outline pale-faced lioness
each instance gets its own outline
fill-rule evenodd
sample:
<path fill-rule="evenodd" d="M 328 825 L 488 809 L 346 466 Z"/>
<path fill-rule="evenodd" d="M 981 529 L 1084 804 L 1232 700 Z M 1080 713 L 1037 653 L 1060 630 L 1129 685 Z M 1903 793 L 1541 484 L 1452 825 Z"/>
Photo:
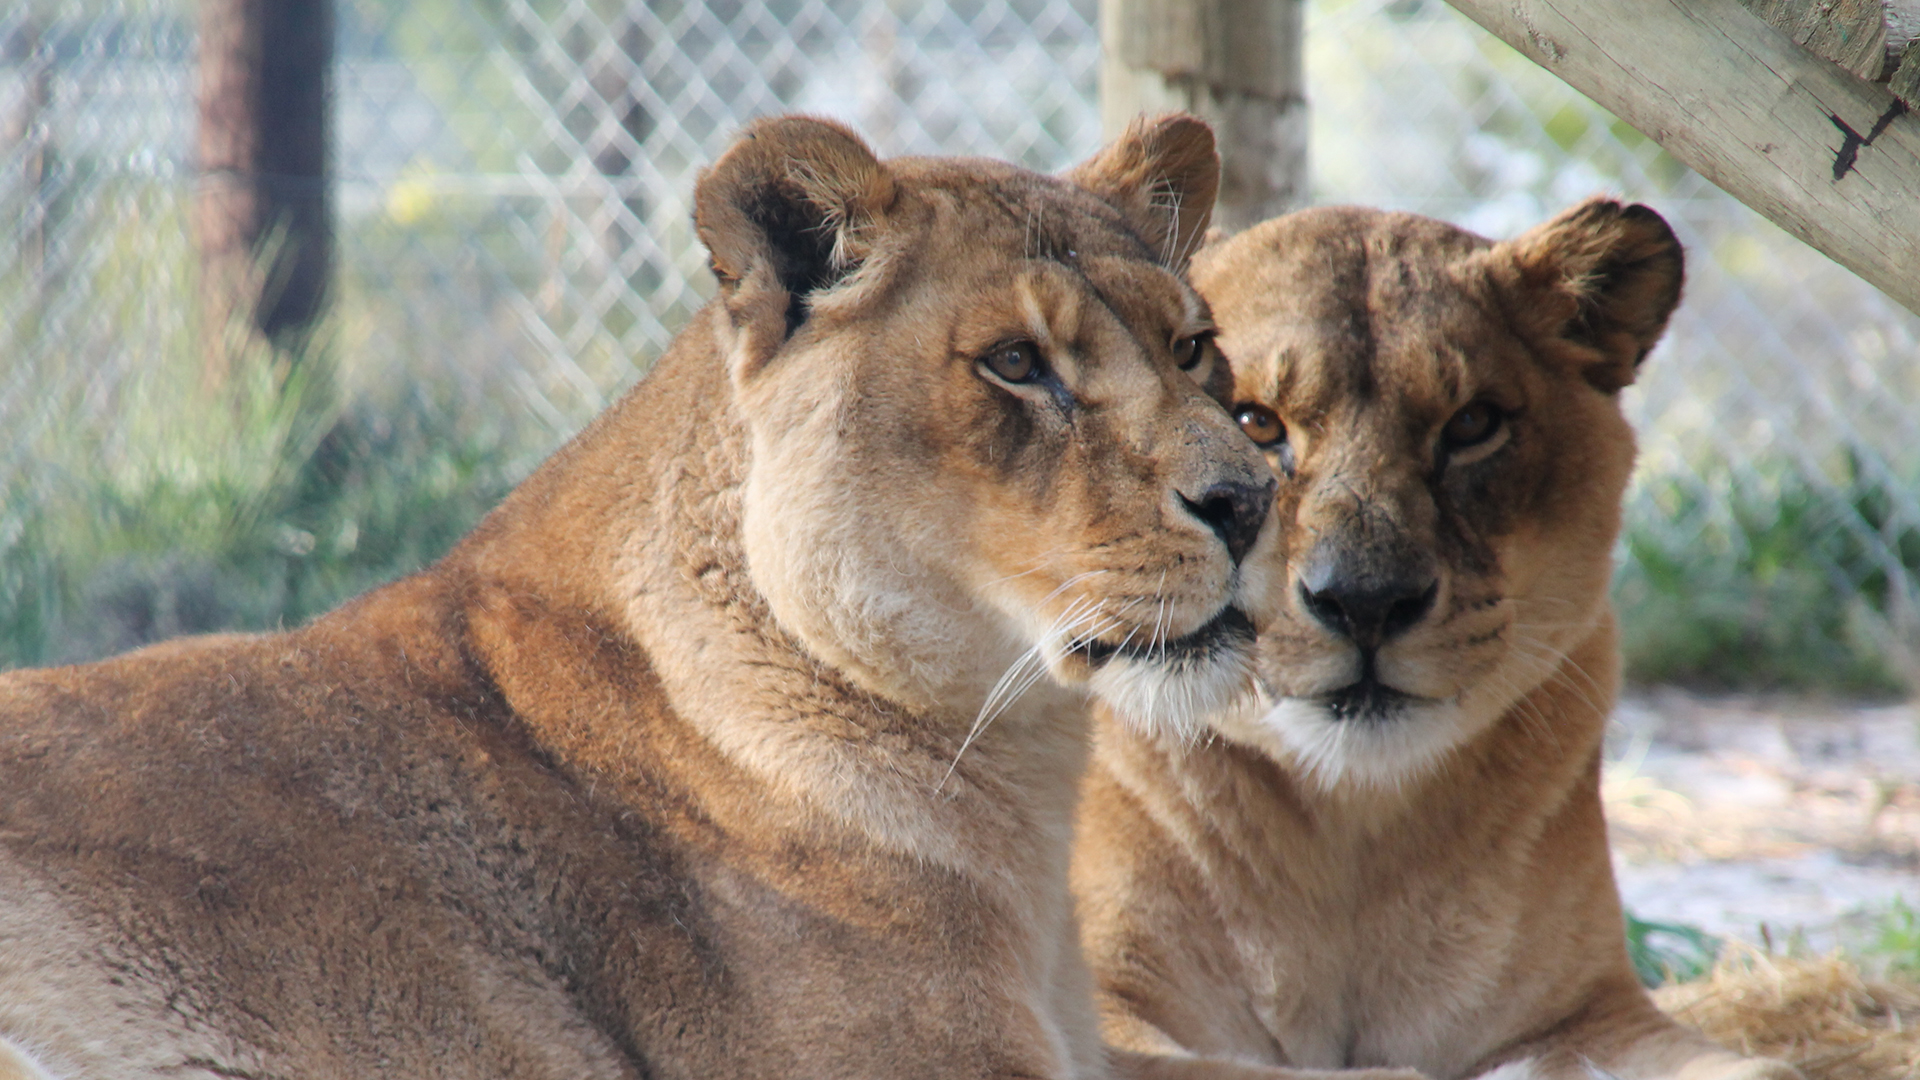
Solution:
<path fill-rule="evenodd" d="M 1127 1046 L 1228 1055 L 1286 1066 L 1412 1066 L 1443 1080 L 1500 1069 L 1503 1076 L 1588 1078 L 1589 1063 L 1623 1078 L 1782 1078 L 1796 1075 L 1780 1063 L 1741 1059 L 1669 1021 L 1652 1006 L 1628 962 L 1598 792 L 1602 733 L 1618 685 L 1615 631 L 1606 586 L 1635 443 L 1617 398 L 1663 330 L 1681 292 L 1683 253 L 1663 220 L 1648 208 L 1593 199 L 1512 241 L 1495 244 L 1428 218 L 1351 209 L 1317 209 L 1271 221 L 1201 253 L 1194 277 L 1219 319 L 1237 416 L 1281 477 L 1272 573 L 1285 578 L 1281 614 L 1259 631 L 1260 706 L 1213 716 L 1207 739 L 1183 742 L 1108 721 L 1098 729 L 1073 875 L 1110 1037 Z"/>
<path fill-rule="evenodd" d="M 804 118 L 755 123 L 698 184 L 696 218 L 721 290 L 635 390 L 535 473 L 442 562 L 290 633 L 179 641 L 86 667 L 9 674 L 0 691 L 0 1062 L 61 1077 L 1098 1077 L 1110 1075 L 1070 917 L 1065 871 L 1074 787 L 1086 747 L 1074 685 L 1103 679 L 1216 701 L 1246 677 L 1252 596 L 1237 569 L 1266 521 L 1273 481 L 1258 452 L 1185 372 L 1211 363 L 1208 311 L 1178 270 L 1211 205 L 1218 165 L 1204 124 L 1176 117 L 1137 128 L 1062 181 L 987 161 L 877 158 L 844 128 Z M 1028 652 L 1054 676 L 974 732 L 999 676 Z M 1139 648 L 1150 621 L 1170 645 Z"/>

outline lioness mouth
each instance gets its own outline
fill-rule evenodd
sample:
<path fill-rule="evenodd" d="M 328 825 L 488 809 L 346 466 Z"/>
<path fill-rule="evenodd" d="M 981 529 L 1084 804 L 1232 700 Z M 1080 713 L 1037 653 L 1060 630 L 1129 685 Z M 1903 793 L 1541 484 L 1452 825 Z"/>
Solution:
<path fill-rule="evenodd" d="M 1322 700 L 1334 718 L 1341 721 L 1357 720 L 1374 721 L 1387 719 L 1409 704 L 1423 699 L 1386 685 L 1378 680 L 1370 666 L 1359 681 L 1325 695 Z"/>
<path fill-rule="evenodd" d="M 1188 663 L 1210 659 L 1231 648 L 1243 648 L 1251 645 L 1257 634 L 1248 616 L 1236 607 L 1227 606 L 1206 623 L 1187 635 L 1154 643 L 1135 643 L 1133 637 L 1116 644 L 1096 640 L 1086 642 L 1078 647 L 1092 666 L 1098 668 L 1116 656 L 1153 663 Z"/>

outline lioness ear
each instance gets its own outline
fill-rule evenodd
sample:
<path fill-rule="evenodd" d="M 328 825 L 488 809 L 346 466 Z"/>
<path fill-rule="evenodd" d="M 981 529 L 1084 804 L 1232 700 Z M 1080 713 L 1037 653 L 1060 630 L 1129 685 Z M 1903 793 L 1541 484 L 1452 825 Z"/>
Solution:
<path fill-rule="evenodd" d="M 894 200 L 892 177 L 860 138 L 835 123 L 798 116 L 764 119 L 749 125 L 731 148 L 700 178 L 695 191 L 695 221 L 736 333 L 731 360 L 737 378 L 762 365 L 807 318 L 809 296 L 833 285 L 852 273 L 869 253 L 872 228 Z"/>
<path fill-rule="evenodd" d="M 1184 266 L 1207 228 L 1219 187 L 1220 165 L 1212 131 L 1205 122 L 1187 114 L 1174 114 L 1152 119 L 1141 117 L 1130 123 L 1124 134 L 1068 173 L 1066 178 L 1118 208 L 1136 233 L 1159 254 L 1161 262 L 1173 270 Z"/>
<path fill-rule="evenodd" d="M 1544 224 L 1494 248 L 1493 255 L 1511 268 L 1509 307 L 1543 337 L 1570 342 L 1600 355 L 1583 366 L 1583 375 L 1595 387 L 1610 394 L 1633 382 L 1640 363 L 1658 340 L 1681 296 L 1684 273 L 1683 250 L 1665 220 L 1649 207 L 1596 197 L 1581 203 Z"/>

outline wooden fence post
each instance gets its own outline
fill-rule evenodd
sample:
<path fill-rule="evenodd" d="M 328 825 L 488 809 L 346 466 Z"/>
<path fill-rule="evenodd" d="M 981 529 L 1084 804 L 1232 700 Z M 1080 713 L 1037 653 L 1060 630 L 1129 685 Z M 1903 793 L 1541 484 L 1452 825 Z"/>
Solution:
<path fill-rule="evenodd" d="M 1222 156 L 1223 178 L 1214 223 L 1233 232 L 1304 204 L 1307 196 L 1307 115 L 1302 76 L 1302 0 L 1102 0 L 1100 9 L 1102 54 L 1100 85 L 1103 126 L 1112 138 L 1137 114 L 1180 109 L 1199 115 L 1215 126 Z"/>
<path fill-rule="evenodd" d="M 320 313 L 330 272 L 332 243 L 327 158 L 329 125 L 328 90 L 334 31 L 332 0 L 200 0 L 198 107 L 199 184 L 193 225 L 202 263 L 202 320 L 208 340 L 206 379 L 210 387 L 225 384 L 234 361 L 232 331 L 247 326 L 277 345 L 293 345 Z"/>

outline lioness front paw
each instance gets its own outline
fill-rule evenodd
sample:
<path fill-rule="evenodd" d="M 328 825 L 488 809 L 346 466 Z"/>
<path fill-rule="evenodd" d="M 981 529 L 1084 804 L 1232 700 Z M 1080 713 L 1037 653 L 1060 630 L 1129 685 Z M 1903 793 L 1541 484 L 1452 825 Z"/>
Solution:
<path fill-rule="evenodd" d="M 1531 1059 L 1523 1059 L 1500 1065 L 1492 1070 L 1478 1075 L 1473 1080 L 1540 1080 L 1543 1074 L 1536 1068 L 1536 1063 Z"/>
<path fill-rule="evenodd" d="M 1697 1060 L 1690 1062 L 1675 1075 L 1674 1080 L 1806 1080 L 1801 1071 L 1786 1062 L 1773 1059 L 1749 1058 Z"/>
<path fill-rule="evenodd" d="M 1433 1080 L 1417 1070 L 1392 1068 L 1335 1070 L 1309 1070 L 1257 1065 L 1225 1059 L 1187 1056 L 1122 1053 L 1113 1054 L 1112 1062 L 1117 1080 Z"/>
<path fill-rule="evenodd" d="M 1804 1075 L 1792 1065 L 1773 1059 L 1745 1058 L 1723 1052 L 1716 1052 L 1711 1055 L 1690 1059 L 1676 1069 L 1670 1064 L 1655 1068 L 1619 1066 L 1620 1072 L 1585 1059 L 1573 1063 L 1562 1061 L 1550 1066 L 1538 1059 L 1512 1061 L 1477 1076 L 1473 1080 L 1805 1080 Z"/>
<path fill-rule="evenodd" d="M 1262 1073 L 1277 1080 L 1433 1080 L 1428 1075 L 1417 1070 L 1400 1068 L 1358 1068 L 1334 1070 L 1272 1069 Z"/>

